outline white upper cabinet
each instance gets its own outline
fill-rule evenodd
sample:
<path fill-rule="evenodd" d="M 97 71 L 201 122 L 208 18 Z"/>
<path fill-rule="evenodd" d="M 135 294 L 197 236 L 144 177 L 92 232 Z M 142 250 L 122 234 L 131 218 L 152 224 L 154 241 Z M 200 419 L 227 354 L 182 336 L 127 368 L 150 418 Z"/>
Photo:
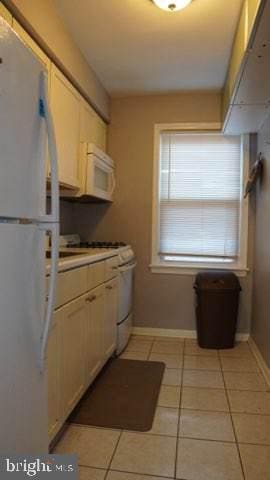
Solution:
<path fill-rule="evenodd" d="M 229 105 L 235 103 L 235 93 L 243 72 L 248 55 L 249 55 L 255 27 L 256 19 L 262 0 L 244 0 L 236 34 L 233 45 L 231 57 L 224 92 L 224 116 L 229 106 Z"/>
<path fill-rule="evenodd" d="M 81 109 L 80 114 L 81 118 L 80 141 L 95 144 L 99 148 L 104 151 L 106 151 L 106 143 L 107 127 L 105 123 L 96 113 L 88 103 L 83 99 L 81 99 Z"/>
<path fill-rule="evenodd" d="M 270 43 L 267 47 L 257 50 L 251 52 L 247 61 L 238 89 L 237 89 L 233 104 L 255 105 L 264 104 L 270 101 L 270 66 L 269 57 Z"/>
<path fill-rule="evenodd" d="M 39 59 L 46 68 L 49 74 L 50 70 L 51 62 L 49 58 L 44 52 L 37 44 L 32 38 L 14 18 L 13 21 L 13 28 L 15 31 L 23 41 L 33 52 Z"/>
<path fill-rule="evenodd" d="M 80 190 L 75 192 L 73 196 L 80 196 L 86 194 L 87 170 L 87 144 L 91 143 L 95 145 L 101 149 L 101 150 L 106 151 L 107 126 L 103 120 L 98 116 L 90 105 L 81 97 L 80 102 L 80 129 L 79 166 Z"/>
<path fill-rule="evenodd" d="M 4 5 L 0 1 L 0 16 L 3 17 L 5 21 L 12 25 L 12 16 L 11 14 Z"/>
<path fill-rule="evenodd" d="M 107 127 L 104 121 L 94 112 L 94 123 L 96 127 L 95 130 L 95 136 L 96 140 L 94 142 L 101 150 L 106 151 L 107 135 Z"/>
<path fill-rule="evenodd" d="M 78 189 L 80 185 L 79 170 L 79 156 L 80 134 L 80 95 L 63 74 L 58 69 L 55 65 L 52 65 L 51 72 L 50 99 L 51 107 L 53 118 L 57 145 L 58 159 L 59 179 L 60 183 L 68 188 L 74 189 Z"/>
<path fill-rule="evenodd" d="M 270 10 L 270 0 L 245 0 L 233 49 L 233 52 L 223 98 L 224 113 L 223 111 L 224 121 L 223 131 L 227 134 L 236 134 L 257 132 L 261 127 L 270 112 L 270 58 L 269 54 L 270 46 L 269 20 Z M 233 62 L 237 56 L 237 62 Z"/>
<path fill-rule="evenodd" d="M 263 13 L 258 25 L 252 46 L 249 53 L 241 80 L 238 87 L 233 104 L 247 104 L 252 105 L 265 104 L 270 101 L 270 31 L 269 27 L 270 9 L 270 1 L 265 6 Z"/>
<path fill-rule="evenodd" d="M 229 114 L 224 125 L 224 132 L 228 135 L 238 135 L 252 133 L 256 133 L 260 127 L 264 122 L 269 115 L 270 111 L 270 107 L 266 105 L 231 105 Z"/>

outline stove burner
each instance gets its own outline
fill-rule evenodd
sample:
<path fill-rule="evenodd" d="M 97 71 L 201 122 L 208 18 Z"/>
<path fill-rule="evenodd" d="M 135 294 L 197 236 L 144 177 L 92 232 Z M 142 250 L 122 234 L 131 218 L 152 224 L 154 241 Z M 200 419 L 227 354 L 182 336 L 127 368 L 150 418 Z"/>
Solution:
<path fill-rule="evenodd" d="M 82 248 L 102 248 L 106 249 L 107 248 L 111 248 L 116 249 L 127 245 L 123 242 L 105 242 L 97 241 L 89 242 L 85 241 L 87 242 L 80 242 L 80 244 L 76 245 L 67 245 L 71 248 L 77 247 Z"/>

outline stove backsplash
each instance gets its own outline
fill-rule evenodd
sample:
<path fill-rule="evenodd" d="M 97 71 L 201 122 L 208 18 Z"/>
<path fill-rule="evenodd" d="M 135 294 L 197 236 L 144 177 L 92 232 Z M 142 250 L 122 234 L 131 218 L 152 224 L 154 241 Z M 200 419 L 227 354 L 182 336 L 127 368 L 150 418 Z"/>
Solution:
<path fill-rule="evenodd" d="M 106 229 L 106 220 L 108 209 L 112 208 L 112 204 L 104 203 L 97 204 L 74 204 L 74 220 L 75 224 L 76 232 L 80 234 L 81 239 L 85 241 L 119 241 L 123 240 L 114 236 L 114 232 L 104 232 L 104 229 Z"/>
<path fill-rule="evenodd" d="M 117 232 L 110 232 L 106 231 L 106 238 L 103 234 L 104 221 L 108 210 L 111 206 L 111 204 L 80 204 L 64 200 L 60 200 L 60 234 L 63 235 L 78 233 L 83 241 L 102 241 L 106 240 L 111 241 L 122 241 L 122 238 L 118 238 L 116 235 Z M 50 199 L 48 196 L 47 203 L 47 212 L 50 208 Z"/>
<path fill-rule="evenodd" d="M 64 200 L 60 200 L 60 234 L 63 235 L 72 233 L 76 233 L 75 228 L 74 210 L 74 206 L 75 205 L 70 202 Z M 50 210 L 51 201 L 50 197 L 47 197 L 47 212 L 51 211 Z"/>

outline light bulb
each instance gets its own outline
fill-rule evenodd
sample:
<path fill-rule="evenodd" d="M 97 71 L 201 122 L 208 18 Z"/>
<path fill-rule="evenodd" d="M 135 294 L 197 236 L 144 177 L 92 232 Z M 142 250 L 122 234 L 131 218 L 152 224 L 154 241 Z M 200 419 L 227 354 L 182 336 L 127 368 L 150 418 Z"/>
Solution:
<path fill-rule="evenodd" d="M 174 12 L 182 9 L 186 7 L 190 4 L 192 0 L 153 0 L 154 3 L 160 8 L 164 10 Z"/>

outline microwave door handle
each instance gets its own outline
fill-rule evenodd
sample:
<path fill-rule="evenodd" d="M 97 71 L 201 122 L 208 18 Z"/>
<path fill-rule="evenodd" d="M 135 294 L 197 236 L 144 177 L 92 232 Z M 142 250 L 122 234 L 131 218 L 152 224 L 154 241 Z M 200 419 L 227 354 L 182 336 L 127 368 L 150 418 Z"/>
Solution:
<path fill-rule="evenodd" d="M 40 221 L 45 222 L 50 222 L 50 223 L 59 221 L 59 190 L 58 167 L 58 162 L 56 141 L 53 120 L 50 108 L 48 97 L 48 79 L 47 74 L 44 70 L 41 75 L 41 87 L 40 110 L 40 115 L 44 118 L 46 126 L 48 139 L 48 146 L 50 166 L 51 176 L 51 214 L 47 215 L 40 219 Z"/>

